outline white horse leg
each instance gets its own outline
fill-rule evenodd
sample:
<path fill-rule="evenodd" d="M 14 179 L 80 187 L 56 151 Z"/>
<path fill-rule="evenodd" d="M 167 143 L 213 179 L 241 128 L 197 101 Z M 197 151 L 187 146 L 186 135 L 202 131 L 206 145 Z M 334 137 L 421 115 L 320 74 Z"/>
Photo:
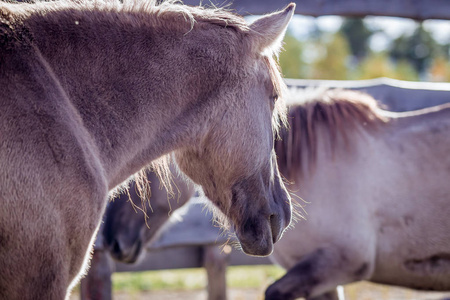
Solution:
<path fill-rule="evenodd" d="M 291 300 L 299 298 L 304 298 L 312 300 L 339 299 L 336 291 L 333 291 L 338 285 L 361 280 L 367 276 L 370 272 L 370 263 L 356 258 L 358 255 L 345 255 L 345 252 L 335 248 L 319 249 L 305 256 L 280 279 L 267 288 L 265 295 L 265 300 Z"/>
<path fill-rule="evenodd" d="M 335 289 L 335 290 L 327 292 L 319 296 L 312 298 L 308 298 L 305 300 L 345 300 L 345 299 L 341 293 L 339 293 L 338 289 L 339 287 Z"/>

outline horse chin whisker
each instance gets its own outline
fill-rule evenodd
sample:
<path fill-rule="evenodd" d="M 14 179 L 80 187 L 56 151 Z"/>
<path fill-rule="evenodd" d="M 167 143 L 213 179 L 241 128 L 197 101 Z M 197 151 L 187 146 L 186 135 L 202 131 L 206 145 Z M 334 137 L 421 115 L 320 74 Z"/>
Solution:
<path fill-rule="evenodd" d="M 308 214 L 305 208 L 306 205 L 299 203 L 296 199 L 292 199 L 291 201 L 292 205 L 292 218 L 293 222 L 292 221 L 290 227 L 292 224 L 293 223 L 297 223 L 300 220 L 306 220 L 306 215 Z M 300 197 L 294 194 L 294 196 L 295 196 L 305 203 L 308 203 Z"/>
<path fill-rule="evenodd" d="M 280 176 L 283 183 L 288 191 L 291 192 L 288 188 L 288 186 L 293 185 L 295 182 L 291 180 L 290 180 L 287 178 L 280 172 Z"/>
<path fill-rule="evenodd" d="M 203 210 L 207 212 L 205 213 L 209 212 L 213 215 L 212 220 L 213 224 L 216 225 L 220 228 L 225 231 L 228 231 L 231 227 L 230 221 L 226 215 L 210 201 L 206 201 Z"/>
<path fill-rule="evenodd" d="M 232 250 L 233 248 L 238 251 L 243 251 L 242 247 L 237 236 L 234 232 L 229 231 L 225 232 L 225 231 L 222 233 L 226 234 L 224 233 L 228 234 L 228 238 L 227 239 L 220 247 L 222 252 L 228 253 L 230 251 L 225 247 L 231 247 Z"/>
<path fill-rule="evenodd" d="M 229 246 L 230 246 L 236 250 L 241 252 L 245 252 L 244 251 L 241 244 L 240 243 L 237 239 L 235 240 L 231 240 L 229 244 Z"/>

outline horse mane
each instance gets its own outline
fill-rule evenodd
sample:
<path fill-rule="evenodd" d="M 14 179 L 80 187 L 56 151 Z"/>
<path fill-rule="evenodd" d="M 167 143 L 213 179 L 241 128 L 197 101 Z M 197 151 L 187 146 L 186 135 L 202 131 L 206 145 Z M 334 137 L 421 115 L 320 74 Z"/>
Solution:
<path fill-rule="evenodd" d="M 346 148 L 350 143 L 350 136 L 358 128 L 368 131 L 374 131 L 382 124 L 386 123 L 388 119 L 382 115 L 380 106 L 376 100 L 368 94 L 358 91 L 338 89 L 290 89 L 289 94 L 288 117 L 289 129 L 283 129 L 280 134 L 280 139 L 276 140 L 275 147 L 278 159 L 278 165 L 281 172 L 287 179 L 292 180 L 298 176 L 302 177 L 305 171 L 312 171 L 317 160 L 318 142 L 319 135 L 318 128 L 325 129 L 319 133 L 327 132 L 328 136 L 322 138 L 328 139 L 332 154 L 339 141 L 343 141 Z"/>
<path fill-rule="evenodd" d="M 243 17 L 223 8 L 183 5 L 182 0 L 167 0 L 157 5 L 158 0 L 143 1 L 133 0 L 124 4 L 124 9 L 133 12 L 143 12 L 152 13 L 158 17 L 153 20 L 161 22 L 160 25 L 164 22 L 172 28 L 176 27 L 180 25 L 180 15 L 192 28 L 196 24 L 212 24 L 224 27 L 236 29 L 245 32 L 249 30 L 249 27 Z"/>
<path fill-rule="evenodd" d="M 248 32 L 250 29 L 243 17 L 224 8 L 193 6 L 183 5 L 182 1 L 178 0 L 167 0 L 163 1 L 153 0 L 144 1 L 134 0 L 126 0 L 122 3 L 117 0 L 60 0 L 48 2 L 32 1 L 20 4 L 19 3 L 3 2 L 1 9 L 6 11 L 9 7 L 13 7 L 16 12 L 20 11 L 22 15 L 29 15 L 36 14 L 45 15 L 46 20 L 50 21 L 53 17 L 56 21 L 70 20 L 72 23 L 75 17 L 79 17 L 90 18 L 95 20 L 99 20 L 100 14 L 103 22 L 108 21 L 115 23 L 124 23 L 130 26 L 140 26 L 147 25 L 164 30 L 179 31 L 187 33 L 196 26 L 202 26 L 206 24 L 210 24 L 234 29 L 243 32 Z"/>

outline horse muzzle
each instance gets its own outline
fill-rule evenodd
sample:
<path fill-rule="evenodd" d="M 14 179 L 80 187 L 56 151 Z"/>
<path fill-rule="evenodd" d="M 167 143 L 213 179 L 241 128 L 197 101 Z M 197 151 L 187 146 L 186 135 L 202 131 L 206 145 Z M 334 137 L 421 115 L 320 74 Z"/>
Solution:
<path fill-rule="evenodd" d="M 111 256 L 116 260 L 125 263 L 131 264 L 136 262 L 140 256 L 142 248 L 142 244 L 139 240 L 135 243 L 127 246 L 126 244 L 115 238 L 109 248 L 108 246 Z"/>
<path fill-rule="evenodd" d="M 284 230 L 288 224 L 285 224 L 284 219 L 278 215 L 273 214 L 268 217 L 259 216 L 255 218 L 250 218 L 245 221 L 243 225 L 238 228 L 235 226 L 236 235 L 241 245 L 242 249 L 246 254 L 256 256 L 267 256 L 271 254 L 273 250 L 273 244 L 279 240 Z"/>

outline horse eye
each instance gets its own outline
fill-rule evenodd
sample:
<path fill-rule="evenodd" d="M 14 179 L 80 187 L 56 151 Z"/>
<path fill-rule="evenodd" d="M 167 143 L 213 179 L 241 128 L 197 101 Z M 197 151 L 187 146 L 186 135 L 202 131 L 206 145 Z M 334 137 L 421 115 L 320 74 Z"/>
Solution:
<path fill-rule="evenodd" d="M 272 100 L 274 104 L 277 100 L 278 100 L 279 96 L 276 94 L 272 96 Z"/>

